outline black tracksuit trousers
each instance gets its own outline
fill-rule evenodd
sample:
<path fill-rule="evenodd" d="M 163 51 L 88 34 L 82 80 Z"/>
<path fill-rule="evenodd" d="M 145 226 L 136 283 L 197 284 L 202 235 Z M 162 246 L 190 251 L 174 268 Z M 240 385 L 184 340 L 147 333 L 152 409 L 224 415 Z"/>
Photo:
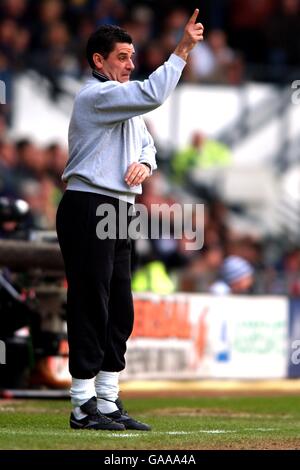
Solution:
<path fill-rule="evenodd" d="M 112 197 L 93 193 L 67 190 L 64 194 L 57 211 L 57 234 L 64 261 L 68 285 L 67 300 L 67 318 L 69 349 L 69 370 L 73 377 L 83 379 L 93 378 L 101 370 L 116 372 L 123 370 L 125 365 L 126 342 L 132 331 L 134 314 L 131 287 L 130 264 L 130 256 L 131 246 L 130 239 L 120 239 L 118 222 L 121 211 L 127 227 L 130 220 L 124 213 L 128 213 L 129 204 Z M 96 232 L 96 227 L 102 217 L 96 216 L 97 207 L 102 204 L 111 204 L 115 209 L 117 217 L 116 237 L 104 239 L 98 239 Z"/>

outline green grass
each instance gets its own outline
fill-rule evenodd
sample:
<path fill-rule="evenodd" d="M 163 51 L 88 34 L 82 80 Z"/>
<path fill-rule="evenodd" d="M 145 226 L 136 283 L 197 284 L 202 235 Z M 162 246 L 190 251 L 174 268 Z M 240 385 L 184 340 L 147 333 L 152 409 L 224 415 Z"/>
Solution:
<path fill-rule="evenodd" d="M 138 398 L 125 400 L 126 407 L 132 415 L 152 425 L 153 430 L 149 432 L 141 432 L 131 431 L 115 432 L 75 431 L 68 428 L 70 405 L 68 401 L 28 400 L 0 401 L 0 449 L 107 449 L 112 450 L 141 449 L 180 449 L 184 450 L 205 449 L 300 449 L 300 398 L 295 396 L 261 397 L 227 397 L 150 398 L 144 399 Z"/>

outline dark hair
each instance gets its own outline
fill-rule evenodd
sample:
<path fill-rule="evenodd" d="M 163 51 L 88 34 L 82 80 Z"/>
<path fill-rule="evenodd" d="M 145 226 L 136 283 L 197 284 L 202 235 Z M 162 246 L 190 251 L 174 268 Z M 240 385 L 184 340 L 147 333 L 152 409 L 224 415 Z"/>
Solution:
<path fill-rule="evenodd" d="M 99 53 L 106 59 L 110 53 L 114 49 L 116 42 L 132 44 L 132 39 L 130 35 L 123 29 L 117 26 L 113 25 L 101 25 L 90 37 L 87 43 L 86 52 L 86 56 L 89 64 L 93 69 L 95 66 L 93 59 L 93 53 Z"/>

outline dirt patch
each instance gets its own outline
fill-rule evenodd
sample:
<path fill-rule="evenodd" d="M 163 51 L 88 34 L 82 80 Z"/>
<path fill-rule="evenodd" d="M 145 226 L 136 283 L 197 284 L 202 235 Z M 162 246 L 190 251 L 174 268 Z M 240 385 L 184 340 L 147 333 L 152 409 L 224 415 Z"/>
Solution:
<path fill-rule="evenodd" d="M 274 418 L 274 415 L 266 414 L 262 414 L 243 412 L 237 412 L 223 409 L 215 408 L 209 408 L 211 409 L 203 408 L 189 408 L 177 407 L 175 408 L 169 408 L 155 409 L 151 410 L 151 414 L 155 414 L 159 416 L 170 416 L 203 417 L 221 417 L 228 418 L 226 417 L 235 418 L 245 418 L 270 419 Z M 288 418 L 290 415 L 281 415 L 280 418 Z"/>
<path fill-rule="evenodd" d="M 18 413 L 22 412 L 29 413 L 44 413 L 49 414 L 49 407 L 35 406 L 33 404 L 30 400 L 21 400 L 15 399 L 13 400 L 5 400 L 1 401 L 0 411 L 5 412 L 9 412 Z M 58 408 L 51 408 L 51 414 L 57 414 L 62 413 L 62 410 Z"/>
<path fill-rule="evenodd" d="M 254 440 L 248 438 L 244 440 L 240 440 L 235 442 L 221 443 L 210 441 L 209 443 L 194 445 L 190 445 L 185 442 L 182 446 L 177 444 L 176 446 L 176 450 L 185 450 L 190 451 L 195 450 L 199 451 L 212 450 L 228 451 L 243 450 L 259 450 L 263 451 L 278 450 L 300 450 L 300 439 L 283 439 L 279 442 L 273 439 L 267 440 L 266 439 Z M 174 450 L 174 447 L 164 446 L 158 448 L 161 450 Z"/>
<path fill-rule="evenodd" d="M 219 397 L 270 397 L 293 396 L 299 396 L 299 391 L 289 391 L 285 390 L 281 391 L 275 390 L 262 391 L 262 390 L 241 391 L 237 390 L 233 391 L 229 390 L 187 390 L 161 390 L 141 391 L 143 390 L 135 391 L 122 391 L 121 394 L 123 399 L 130 398 L 148 398 L 159 397 L 163 398 L 170 397 L 174 397 L 182 398 L 182 396 L 190 398 L 195 398 L 202 397 L 206 398 Z"/>
<path fill-rule="evenodd" d="M 225 443 L 220 445 L 211 443 L 209 446 L 200 446 L 202 447 L 197 449 L 201 450 L 267 450 L 300 450 L 300 439 L 287 439 L 285 440 L 281 439 L 280 442 L 273 440 L 268 440 L 252 441 L 247 438 L 247 442 L 232 442 L 227 444 Z"/>

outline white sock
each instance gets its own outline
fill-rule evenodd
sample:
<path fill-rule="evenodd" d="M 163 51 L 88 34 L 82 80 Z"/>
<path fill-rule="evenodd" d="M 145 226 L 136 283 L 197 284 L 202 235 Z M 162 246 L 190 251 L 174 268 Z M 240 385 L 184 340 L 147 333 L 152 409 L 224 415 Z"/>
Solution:
<path fill-rule="evenodd" d="M 97 407 L 101 413 L 111 413 L 118 410 L 117 406 L 114 402 L 117 400 L 119 392 L 119 372 L 112 372 L 100 371 L 97 375 L 95 381 L 95 386 L 97 397 Z"/>
<path fill-rule="evenodd" d="M 73 413 L 76 419 L 79 420 L 84 418 L 88 415 L 82 411 L 80 407 L 74 407 L 73 409 Z"/>
<path fill-rule="evenodd" d="M 79 407 L 89 400 L 91 397 L 95 396 L 95 378 L 89 379 L 79 379 L 72 377 L 72 382 L 70 391 L 71 401 L 74 408 Z"/>

